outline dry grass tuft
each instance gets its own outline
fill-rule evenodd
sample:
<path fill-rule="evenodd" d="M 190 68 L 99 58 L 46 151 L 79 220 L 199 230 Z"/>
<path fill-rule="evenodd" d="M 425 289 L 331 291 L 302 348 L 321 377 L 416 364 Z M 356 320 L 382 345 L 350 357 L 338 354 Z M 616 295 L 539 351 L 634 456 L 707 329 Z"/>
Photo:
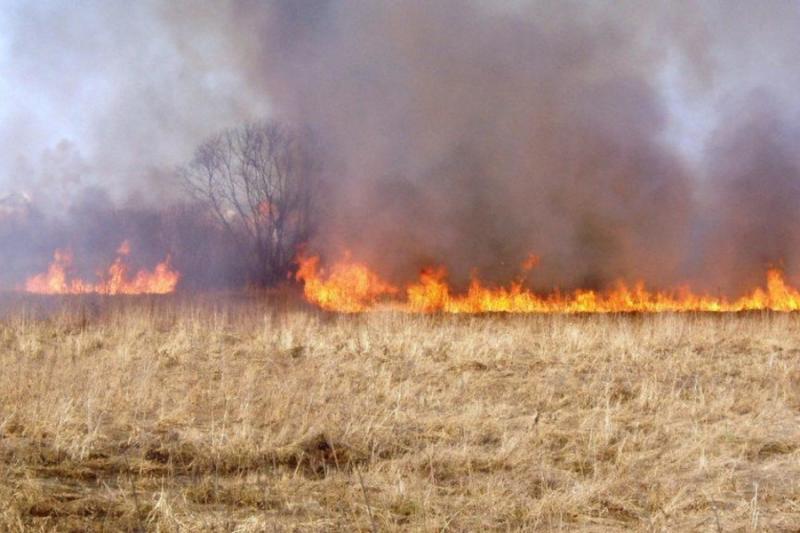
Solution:
<path fill-rule="evenodd" d="M 800 316 L 789 314 L 463 317 L 384 314 L 348 317 L 237 302 L 227 306 L 146 301 L 51 314 L 6 313 L 0 327 L 0 531 L 139 531 L 500 530 L 793 531 L 800 522 Z"/>

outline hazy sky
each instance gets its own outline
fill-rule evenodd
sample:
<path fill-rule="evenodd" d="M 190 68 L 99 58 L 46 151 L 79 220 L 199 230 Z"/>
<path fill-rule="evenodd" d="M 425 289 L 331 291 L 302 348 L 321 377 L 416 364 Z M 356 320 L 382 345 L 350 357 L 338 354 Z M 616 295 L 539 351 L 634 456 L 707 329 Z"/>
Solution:
<path fill-rule="evenodd" d="M 155 165 L 176 163 L 203 136 L 216 129 L 259 114 L 268 114 L 269 96 L 263 87 L 253 87 L 241 65 L 227 63 L 225 58 L 240 39 L 237 27 L 226 18 L 237 1 L 218 2 L 89 0 L 0 0 L 0 140 L 4 147 L 0 156 L 0 190 L 9 190 L 13 178 L 20 179 L 20 157 L 35 167 L 43 152 L 65 139 L 93 166 L 115 174 L 102 179 L 123 179 L 142 170 L 143 162 Z M 670 113 L 670 137 L 685 153 L 696 155 L 702 151 L 705 137 L 714 124 L 718 98 L 731 98 L 761 85 L 791 98 L 800 69 L 792 65 L 800 48 L 800 18 L 795 0 L 759 2 L 701 2 L 685 18 L 698 27 L 695 47 L 677 50 L 656 82 Z M 680 54 L 690 55 L 688 62 L 713 63 L 707 86 L 698 88 L 695 72 L 687 72 L 687 59 Z M 511 0 L 494 4 L 511 10 L 534 2 Z M 651 4 L 657 25 L 660 14 L 679 10 L 669 3 L 660 9 Z M 178 11 L 192 12 L 185 23 L 192 31 L 182 31 Z M 631 16 L 631 24 L 640 24 L 641 12 Z M 624 18 L 627 4 L 623 2 L 617 14 Z M 662 47 L 671 49 L 677 44 L 666 39 Z"/>
<path fill-rule="evenodd" d="M 81 179 L 81 184 L 102 183 L 112 189 L 151 189 L 163 179 L 163 171 L 186 160 L 199 140 L 222 128 L 267 114 L 267 94 L 253 92 L 234 68 L 213 58 L 220 53 L 216 29 L 195 37 L 193 42 L 182 42 L 167 22 L 167 3 L 150 1 L 136 2 L 89 0 L 75 2 L 60 0 L 0 0 L 0 141 L 4 147 L 0 155 L 0 192 L 32 190 L 43 182 Z M 197 2 L 197 9 L 203 11 L 203 2 Z"/>
<path fill-rule="evenodd" d="M 183 161 L 198 141 L 217 129 L 269 113 L 269 95 L 262 87 L 254 88 L 237 65 L 218 59 L 226 55 L 227 40 L 224 16 L 209 25 L 199 25 L 204 34 L 195 34 L 186 42 L 164 1 L 123 2 L 118 0 L 0 0 L 0 141 L 4 147 L 0 154 L 0 193 L 30 189 L 38 174 L 59 174 L 51 166 L 72 167 L 79 158 L 82 184 L 98 180 L 104 183 L 143 183 L 143 177 L 158 167 L 170 167 Z M 685 153 L 696 156 L 715 117 L 704 98 L 689 98 L 676 61 L 656 83 L 662 90 L 671 115 L 669 136 Z M 180 6 L 198 12 L 226 9 L 204 2 L 175 2 Z M 505 2 L 509 9 L 525 2 Z"/>

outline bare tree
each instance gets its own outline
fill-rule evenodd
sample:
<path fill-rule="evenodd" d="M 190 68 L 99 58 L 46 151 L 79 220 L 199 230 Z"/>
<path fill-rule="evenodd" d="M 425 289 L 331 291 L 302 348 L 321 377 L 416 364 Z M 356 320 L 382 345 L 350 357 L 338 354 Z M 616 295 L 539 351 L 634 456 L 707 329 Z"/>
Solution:
<path fill-rule="evenodd" d="M 309 148 L 310 135 L 274 121 L 264 121 L 225 131 L 199 146 L 192 160 L 180 173 L 189 191 L 209 207 L 249 261 L 251 282 L 270 286 L 285 278 L 290 271 L 297 247 L 309 238 L 312 228 L 312 207 L 315 164 Z"/>

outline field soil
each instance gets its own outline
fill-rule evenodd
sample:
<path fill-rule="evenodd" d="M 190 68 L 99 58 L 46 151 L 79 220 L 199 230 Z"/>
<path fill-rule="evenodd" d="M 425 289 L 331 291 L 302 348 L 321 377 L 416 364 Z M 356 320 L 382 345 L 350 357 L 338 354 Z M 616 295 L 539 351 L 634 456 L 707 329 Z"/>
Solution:
<path fill-rule="evenodd" d="M 221 305 L 166 300 L 70 306 L 46 313 L 7 310 L 0 321 L 0 531 L 515 531 L 797 531 L 800 524 L 800 315 L 775 313 L 555 316 L 426 316 L 386 313 L 340 316 L 242 301 Z"/>

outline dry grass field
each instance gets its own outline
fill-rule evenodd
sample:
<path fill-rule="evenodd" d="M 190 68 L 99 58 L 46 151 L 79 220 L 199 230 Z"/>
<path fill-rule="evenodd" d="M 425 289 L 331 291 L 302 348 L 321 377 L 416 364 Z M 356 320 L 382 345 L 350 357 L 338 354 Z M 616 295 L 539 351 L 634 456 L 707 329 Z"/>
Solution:
<path fill-rule="evenodd" d="M 0 531 L 478 531 L 482 530 L 603 531 L 797 531 L 800 526 L 800 316 L 787 314 L 583 316 L 412 316 L 400 314 L 334 316 L 303 309 L 272 310 L 265 304 L 242 302 L 227 304 L 134 300 L 124 304 L 72 305 L 53 314 L 7 310 L 0 320 Z"/>

